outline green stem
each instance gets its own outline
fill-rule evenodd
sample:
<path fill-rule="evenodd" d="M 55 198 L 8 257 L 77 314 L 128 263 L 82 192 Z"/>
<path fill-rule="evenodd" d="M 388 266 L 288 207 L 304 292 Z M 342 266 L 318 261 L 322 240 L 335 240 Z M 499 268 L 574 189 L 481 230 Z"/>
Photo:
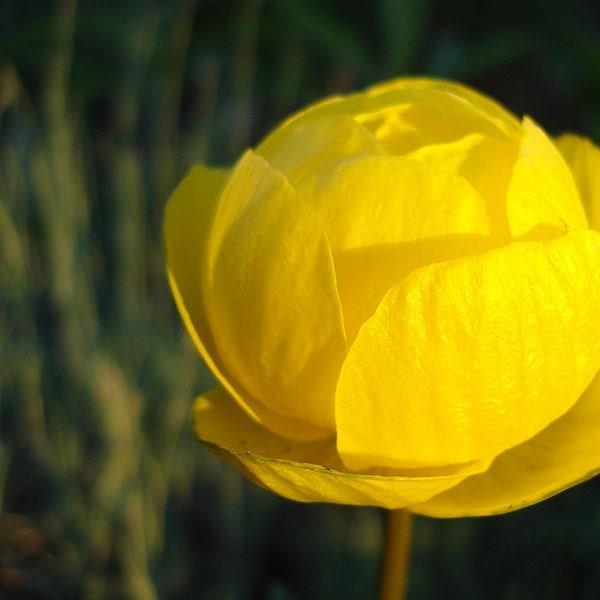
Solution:
<path fill-rule="evenodd" d="M 409 563 L 409 557 L 412 526 L 412 514 L 406 510 L 390 510 L 388 514 L 385 547 L 381 568 L 380 589 L 380 600 L 400 600 L 404 599 L 407 586 Z"/>

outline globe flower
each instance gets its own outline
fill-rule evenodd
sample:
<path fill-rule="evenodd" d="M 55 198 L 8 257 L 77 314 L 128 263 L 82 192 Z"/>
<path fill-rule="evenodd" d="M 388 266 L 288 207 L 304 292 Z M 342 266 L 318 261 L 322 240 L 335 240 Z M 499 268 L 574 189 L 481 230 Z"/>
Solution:
<path fill-rule="evenodd" d="M 195 166 L 175 191 L 166 209 L 165 228 L 169 281 L 189 334 L 220 385 L 195 401 L 194 420 L 196 436 L 255 483 L 296 501 L 372 505 L 441 517 L 495 514 L 535 503 L 600 472 L 600 280 L 600 151 L 590 141 L 569 135 L 553 142 L 531 118 L 520 120 L 491 99 L 456 83 L 421 79 L 400 79 L 351 95 L 326 99 L 290 117 L 230 169 Z"/>

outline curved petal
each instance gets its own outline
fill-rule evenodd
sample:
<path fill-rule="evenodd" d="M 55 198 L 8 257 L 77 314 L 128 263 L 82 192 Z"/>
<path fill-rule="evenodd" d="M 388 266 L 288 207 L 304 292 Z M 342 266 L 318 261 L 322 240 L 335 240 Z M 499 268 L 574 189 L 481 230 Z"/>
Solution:
<path fill-rule="evenodd" d="M 530 438 L 568 410 L 574 404 L 600 366 L 600 235 L 590 230 L 578 230 L 552 241 L 517 243 L 473 257 L 432 265 L 414 273 L 387 294 L 373 317 L 362 326 L 342 368 L 336 396 L 337 447 L 347 466 L 362 469 L 376 464 L 394 467 L 459 463 L 493 456 Z"/>
<path fill-rule="evenodd" d="M 259 145 L 256 150 L 257 154 L 266 158 L 273 167 L 283 173 L 289 181 L 293 184 L 303 175 L 325 164 L 352 157 L 370 155 L 384 155 L 386 150 L 373 138 L 371 133 L 352 119 L 344 115 L 335 115 L 323 116 L 315 115 L 297 121 L 287 128 L 285 137 L 269 138 Z"/>
<path fill-rule="evenodd" d="M 539 224 L 543 223 L 561 227 L 565 230 L 581 227 L 587 227 L 587 221 L 572 174 L 561 155 L 552 142 L 545 134 L 531 119 L 525 118 L 523 122 L 523 134 L 518 156 L 508 190 L 506 201 L 507 218 L 511 232 L 514 237 L 522 236 Z"/>
<path fill-rule="evenodd" d="M 363 323 L 372 316 L 385 295 L 390 289 L 404 280 L 411 272 L 431 264 L 479 254 L 498 246 L 498 242 L 494 237 L 475 234 L 455 234 L 406 242 L 374 246 L 338 253 L 334 256 L 338 289 L 343 311 L 348 343 L 352 343 Z"/>
<path fill-rule="evenodd" d="M 423 239 L 452 234 L 470 233 L 486 235 L 490 229 L 485 203 L 465 179 L 452 173 L 441 172 L 421 163 L 394 156 L 368 156 L 327 165 L 303 178 L 296 186 L 296 192 L 300 203 L 310 206 L 323 222 L 334 253 L 364 247 Z"/>
<path fill-rule="evenodd" d="M 363 474 L 344 471 L 335 449 L 335 443 L 333 439 L 309 443 L 296 442 L 278 436 L 248 418 L 222 388 L 218 388 L 197 399 L 193 410 L 195 431 L 199 440 L 207 444 L 223 460 L 233 465 L 254 482 L 284 497 L 301 502 L 324 502 L 397 508 L 424 501 L 434 495 L 455 485 L 471 474 L 487 469 L 487 464 L 480 463 L 440 470 L 434 474 Z"/>
<path fill-rule="evenodd" d="M 518 136 L 518 130 L 507 126 L 506 122 L 486 112 L 463 97 L 440 86 L 423 87 L 408 85 L 377 94 L 366 92 L 361 108 L 354 113 L 354 118 L 373 134 L 374 138 L 391 154 L 402 155 L 429 144 L 451 142 L 472 133 L 477 133 L 499 140 L 508 141 Z"/>
<path fill-rule="evenodd" d="M 299 202 L 311 207 L 323 224 L 333 249 L 337 280 L 348 340 L 352 340 L 363 322 L 371 316 L 386 292 L 405 278 L 412 270 L 432 263 L 477 253 L 501 243 L 502 239 L 492 240 L 485 202 L 465 179 L 453 173 L 442 171 L 421 163 L 394 156 L 369 156 L 327 165 L 303 178 L 295 187 Z"/>
<path fill-rule="evenodd" d="M 425 503 L 411 507 L 412 512 L 437 517 L 481 516 L 508 512 L 539 502 L 600 473 L 600 376 L 597 375 L 590 386 L 574 406 L 563 416 L 530 440 L 501 454 L 492 464 L 487 472 L 468 478 L 456 487 L 433 498 Z"/>
<path fill-rule="evenodd" d="M 351 95 L 330 97 L 310 105 L 287 119 L 268 136 L 259 148 L 279 144 L 289 135 L 290 130 L 303 120 L 320 116 L 345 115 L 354 119 L 373 134 L 391 154 L 404 154 L 424 145 L 454 140 L 470 133 L 476 132 L 500 139 L 514 138 L 519 135 L 520 125 L 513 115 L 489 98 L 462 85 L 441 80 L 417 78 L 401 78 Z"/>
<path fill-rule="evenodd" d="M 591 228 L 600 231 L 600 149 L 589 139 L 572 134 L 564 134 L 554 141 L 570 168 L 572 172 L 589 220 Z"/>
<path fill-rule="evenodd" d="M 208 236 L 210 224 L 219 195 L 229 175 L 229 170 L 222 168 L 210 168 L 203 165 L 199 165 L 194 167 L 173 193 L 165 209 L 164 231 L 168 269 L 170 279 L 177 289 L 177 296 L 182 300 L 192 328 L 191 335 L 197 339 L 197 333 L 201 333 L 204 338 L 208 337 L 202 297 L 200 269 Z M 202 353 L 206 354 L 203 343 Z"/>
<path fill-rule="evenodd" d="M 220 197 L 211 228 L 204 285 L 204 294 L 208 317 L 218 353 L 246 396 L 254 397 L 278 415 L 305 422 L 325 432 L 334 430 L 334 393 L 339 369 L 346 353 L 346 340 L 329 243 L 315 215 L 297 201 L 293 189 L 282 174 L 253 152 L 247 152 L 238 163 Z"/>
<path fill-rule="evenodd" d="M 406 158 L 420 162 L 439 172 L 450 172 L 465 178 L 479 194 L 486 204 L 493 234 L 508 242 L 510 236 L 505 207 L 506 195 L 519 149 L 518 144 L 512 141 L 502 141 L 479 134 L 470 134 L 456 141 L 425 146 L 407 155 Z"/>
<path fill-rule="evenodd" d="M 164 230 L 169 281 L 176 304 L 190 336 L 203 359 L 214 375 L 252 418 L 275 430 L 285 432 L 289 435 L 303 439 L 323 437 L 323 431 L 296 420 L 282 417 L 255 401 L 247 394 L 243 395 L 234 386 L 234 380 L 219 357 L 211 329 L 207 320 L 202 281 L 203 272 L 206 268 L 206 257 L 209 234 L 220 194 L 230 173 L 229 169 L 213 168 L 199 165 L 194 167 L 173 193 L 165 210 Z"/>
<path fill-rule="evenodd" d="M 419 78 L 400 78 L 372 86 L 366 91 L 370 96 L 377 95 L 382 95 L 409 87 L 421 89 L 434 89 L 459 98 L 469 104 L 481 114 L 483 118 L 492 120 L 498 129 L 504 132 L 510 137 L 518 135 L 520 128 L 519 120 L 513 114 L 500 104 L 488 96 L 465 85 L 455 82 L 441 79 Z"/>

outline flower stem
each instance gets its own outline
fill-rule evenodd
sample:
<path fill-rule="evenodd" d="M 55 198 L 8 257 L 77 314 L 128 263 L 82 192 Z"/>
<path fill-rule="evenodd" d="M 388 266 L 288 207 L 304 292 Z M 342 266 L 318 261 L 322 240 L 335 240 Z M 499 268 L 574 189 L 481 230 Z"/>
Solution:
<path fill-rule="evenodd" d="M 381 567 L 380 584 L 380 600 L 402 600 L 405 596 L 408 577 L 410 543 L 412 527 L 412 514 L 406 510 L 389 510 L 387 517 L 387 527 L 384 554 Z"/>

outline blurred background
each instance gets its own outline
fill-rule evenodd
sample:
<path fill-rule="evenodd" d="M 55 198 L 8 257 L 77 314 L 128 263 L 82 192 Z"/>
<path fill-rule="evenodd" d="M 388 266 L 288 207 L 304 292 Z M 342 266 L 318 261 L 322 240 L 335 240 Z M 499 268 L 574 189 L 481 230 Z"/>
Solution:
<path fill-rule="evenodd" d="M 460 79 L 489 93 L 520 114 L 529 113 L 553 134 L 572 129 L 600 140 L 600 3 L 508 0 L 383 0 L 335 2 L 331 0 L 196 0 L 146 1 L 4 0 L 0 12 L 0 599 L 34 599 L 361 599 L 374 598 L 384 515 L 375 509 L 293 504 L 253 487 L 194 442 L 188 416 L 193 397 L 210 385 L 210 377 L 186 337 L 165 284 L 161 220 L 165 201 L 176 183 L 194 162 L 229 163 L 291 111 L 325 94 L 347 91 L 388 77 L 416 73 Z M 446 521 L 417 518 L 408 598 L 600 599 L 600 481 L 592 481 L 533 508 L 500 517 Z"/>

